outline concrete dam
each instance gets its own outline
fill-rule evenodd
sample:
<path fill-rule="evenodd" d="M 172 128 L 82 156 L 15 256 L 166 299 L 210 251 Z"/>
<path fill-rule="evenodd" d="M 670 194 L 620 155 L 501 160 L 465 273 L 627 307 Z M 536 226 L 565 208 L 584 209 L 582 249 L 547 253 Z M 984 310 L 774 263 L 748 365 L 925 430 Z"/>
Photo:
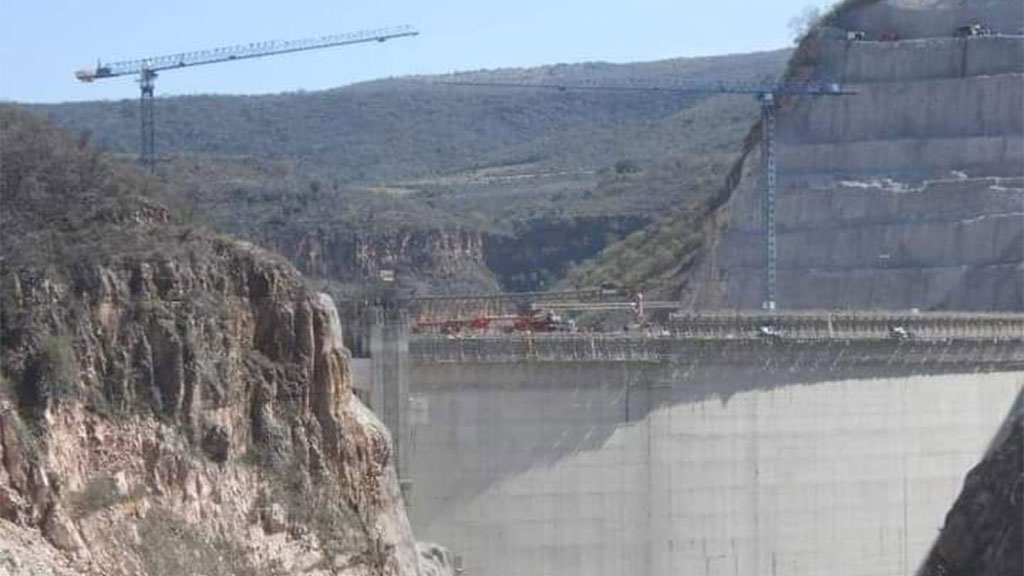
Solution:
<path fill-rule="evenodd" d="M 839 575 L 907 575 L 917 569 L 937 535 L 968 470 L 978 461 L 1024 386 L 1024 315 L 774 315 L 786 336 L 766 339 L 752 330 L 763 320 L 758 314 L 696 314 L 680 319 L 672 335 L 586 334 L 524 335 L 455 339 L 409 335 L 403 322 L 385 324 L 375 330 L 373 366 L 359 379 L 394 434 L 400 473 L 407 482 L 411 519 L 418 535 L 447 544 L 462 558 L 466 574 L 486 576 Z M 893 338 L 891 326 L 909 326 L 913 338 Z"/>
<path fill-rule="evenodd" d="M 881 0 L 850 3 L 798 46 L 787 72 L 788 81 L 840 81 L 855 97 L 788 99 L 777 104 L 778 193 L 774 214 L 778 238 L 778 305 L 785 313 L 728 312 L 761 306 L 766 211 L 762 203 L 762 159 L 756 146 L 747 147 L 726 182 L 728 195 L 704 223 L 702 251 L 668 298 L 700 313 L 677 315 L 667 333 L 525 334 L 471 337 L 410 335 L 405 319 L 375 326 L 361 392 L 393 432 L 395 456 L 416 534 L 452 547 L 469 576 L 903 576 L 916 573 L 936 541 L 968 471 L 980 461 L 1011 410 L 1020 410 L 1024 382 L 1024 170 L 1024 33 L 1021 3 L 1004 0 Z M 956 30 L 967 22 L 985 23 L 994 33 L 967 37 Z M 829 313 L 836 309 L 893 312 Z"/>

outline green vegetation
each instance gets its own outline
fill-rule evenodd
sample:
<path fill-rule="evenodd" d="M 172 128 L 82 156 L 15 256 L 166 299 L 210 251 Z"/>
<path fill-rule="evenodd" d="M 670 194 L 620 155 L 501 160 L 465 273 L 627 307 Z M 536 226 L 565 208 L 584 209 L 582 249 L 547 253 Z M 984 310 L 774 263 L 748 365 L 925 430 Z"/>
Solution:
<path fill-rule="evenodd" d="M 253 512 L 265 528 L 272 522 L 270 518 L 275 504 L 280 505 L 286 517 L 278 519 L 285 521 L 288 529 L 312 529 L 321 545 L 322 564 L 329 567 L 335 566 L 338 561 L 362 551 L 369 551 L 369 557 L 360 559 L 356 558 L 353 562 L 371 564 L 377 560 L 372 549 L 374 534 L 349 500 L 325 488 L 334 484 L 321 477 L 316 481 L 311 481 L 309 476 L 295 473 L 296 464 L 281 457 L 267 459 L 265 455 L 250 454 L 263 473 L 262 479 L 269 490 L 258 497 Z"/>
<path fill-rule="evenodd" d="M 882 0 L 839 0 L 825 12 L 817 24 L 820 25 L 837 25 L 842 15 L 854 10 L 880 3 Z"/>
<path fill-rule="evenodd" d="M 328 91 L 264 96 L 195 96 L 158 99 L 158 150 L 163 154 L 189 153 L 294 160 L 304 173 L 314 173 L 344 182 L 377 182 L 442 175 L 478 167 L 540 161 L 553 166 L 608 166 L 623 158 L 643 159 L 665 157 L 629 152 L 637 145 L 656 150 L 669 143 L 639 142 L 629 133 L 651 122 L 658 122 L 706 98 L 657 93 L 605 93 L 458 87 L 439 84 L 436 80 L 605 82 L 662 80 L 716 83 L 759 80 L 776 76 L 788 54 L 784 51 L 673 60 L 636 64 L 594 63 L 474 72 L 448 77 L 423 77 L 376 81 Z M 124 101 L 33 106 L 61 126 L 91 133 L 102 148 L 134 155 L 138 147 L 138 106 L 128 85 Z M 573 146 L 564 146 L 566 135 Z"/>
<path fill-rule="evenodd" d="M 744 128 L 745 138 L 734 132 L 730 168 L 720 164 L 705 173 L 705 178 L 695 183 L 690 179 L 682 180 L 693 185 L 693 192 L 679 208 L 670 211 L 642 230 L 636 232 L 621 242 L 611 245 L 597 256 L 571 272 L 565 283 L 579 285 L 591 285 L 612 279 L 637 288 L 661 290 L 668 297 L 678 296 L 686 281 L 686 272 L 696 264 L 712 230 L 707 229 L 708 217 L 728 200 L 739 181 L 745 161 L 760 143 L 760 121 L 751 116 Z M 843 13 L 875 3 L 879 0 L 843 0 L 822 14 L 813 10 L 806 11 L 794 24 L 800 29 L 798 45 L 787 63 L 783 78 L 790 81 L 799 81 L 808 77 L 816 61 L 814 30 L 821 26 L 838 26 Z"/>
<path fill-rule="evenodd" d="M 696 181 L 688 180 L 693 186 L 693 191 L 688 200 L 676 209 L 669 211 L 655 222 L 619 243 L 611 244 L 600 254 L 572 272 L 563 283 L 578 286 L 592 286 L 608 281 L 615 281 L 634 288 L 667 292 L 666 297 L 677 297 L 684 283 L 683 275 L 696 263 L 709 235 L 716 232 L 707 228 L 709 217 L 727 202 L 740 180 L 745 162 L 760 140 L 760 121 L 756 121 L 739 145 L 739 156 L 727 167 L 725 156 L 721 158 L 723 163 L 705 172 L 704 178 Z"/>
<path fill-rule="evenodd" d="M 4 261 L 3 274 L 7 274 L 22 267 L 62 267 L 79 263 L 102 261 L 118 254 L 166 249 L 160 238 L 138 233 L 135 225 L 167 219 L 166 209 L 150 200 L 159 184 L 135 171 L 116 166 L 98 150 L 90 145 L 87 136 L 73 137 L 55 128 L 45 121 L 14 106 L 2 105 L 0 109 L 0 147 L 2 151 L 0 231 Z"/>
<path fill-rule="evenodd" d="M 626 160 L 621 160 L 615 163 L 614 167 L 615 173 L 620 175 L 637 173 L 641 171 L 639 164 L 633 160 L 625 159 Z"/>
<path fill-rule="evenodd" d="M 121 491 L 115 478 L 111 476 L 99 476 L 91 478 L 83 491 L 73 493 L 68 496 L 70 503 L 69 509 L 73 518 L 77 520 L 97 512 L 108 509 L 120 503 L 137 499 L 146 494 L 146 488 L 141 485 L 136 486 L 130 493 Z"/>
<path fill-rule="evenodd" d="M 45 335 L 43 339 L 40 353 L 35 363 L 37 388 L 49 399 L 77 398 L 81 392 L 76 355 L 70 341 L 66 336 Z"/>
<path fill-rule="evenodd" d="M 172 250 L 174 245 L 159 233 L 139 234 L 136 226 L 139 221 L 167 218 L 164 209 L 140 195 L 156 184 L 114 166 L 88 144 L 88 138 L 70 136 L 17 108 L 0 105 L 0 147 L 2 151 L 0 229 L 0 246 L 3 265 L 0 269 L 0 343 L 3 347 L 3 371 L 17 381 L 17 403 L 25 416 L 40 416 L 51 402 L 69 399 L 82 400 L 101 408 L 100 391 L 83 389 L 74 344 L 74 331 L 57 320 L 74 312 L 68 309 L 50 310 L 48 306 L 63 301 L 66 295 L 37 290 L 34 296 L 48 301 L 25 303 L 25 291 L 85 270 L 92 263 L 105 262 L 134 253 Z"/>
<path fill-rule="evenodd" d="M 93 477 L 81 492 L 70 495 L 71 503 L 71 513 L 73 518 L 80 519 L 98 511 L 109 508 L 121 500 L 114 478 L 107 476 Z"/>
<path fill-rule="evenodd" d="M 304 172 L 292 160 L 260 160 L 248 158 L 187 155 L 173 158 L 160 167 L 159 175 L 167 185 L 153 191 L 153 195 L 189 222 L 208 225 L 218 230 L 272 246 L 275 240 L 323 229 L 346 229 L 356 233 L 389 234 L 401 229 L 432 229 L 455 225 L 460 221 L 450 215 L 403 196 L 377 192 L 373 188 L 344 185 L 336 179 L 324 179 Z"/>
<path fill-rule="evenodd" d="M 38 349 L 28 358 L 19 384 L 14 391 L 19 408 L 26 414 L 35 417 L 41 416 L 52 403 L 79 399 L 83 397 L 79 376 L 76 356 L 70 340 L 64 335 L 43 334 L 39 339 Z"/>
<path fill-rule="evenodd" d="M 794 44 L 801 45 L 815 29 L 826 26 L 842 27 L 841 22 L 843 15 L 853 10 L 879 3 L 881 0 L 839 0 L 823 12 L 819 7 L 811 5 L 804 7 L 801 13 L 790 19 L 789 24 L 790 30 L 794 37 Z"/>
<path fill-rule="evenodd" d="M 162 185 L 130 168 L 119 166 L 89 144 L 86 138 L 69 135 L 17 107 L 4 105 L 0 107 L 0 203 L 0 339 L 2 372 L 18 384 L 15 393 L 21 415 L 35 422 L 54 401 L 74 400 L 97 412 L 108 413 L 111 406 L 122 408 L 124 390 L 105 387 L 110 383 L 84 379 L 76 352 L 85 350 L 91 299 L 108 289 L 100 267 L 115 271 L 145 260 L 161 264 L 177 258 L 207 259 L 223 242 L 206 234 L 193 234 L 193 228 L 174 223 L 166 209 L 152 199 Z M 204 306 L 204 301 L 194 301 L 190 306 Z"/>
<path fill-rule="evenodd" d="M 677 278 L 693 265 L 703 244 L 705 232 L 705 219 L 722 202 L 721 174 L 728 172 L 728 161 L 722 156 L 717 162 L 708 164 L 700 175 L 681 180 L 690 188 L 687 200 L 668 215 L 635 232 L 620 242 L 612 243 L 597 257 L 573 269 L 569 274 L 566 283 L 577 286 L 594 286 L 609 281 L 644 290 L 662 286 Z"/>
<path fill-rule="evenodd" d="M 298 387 L 302 371 L 246 351 L 240 388 L 232 389 L 215 374 L 220 358 L 213 357 L 231 336 L 218 332 L 227 314 L 235 313 L 235 279 L 245 283 L 253 300 L 272 290 L 260 281 L 273 282 L 276 291 L 297 289 L 298 277 L 275 263 L 260 269 L 263 260 L 174 217 L 157 199 L 177 201 L 175 182 L 159 182 L 92 149 L 85 138 L 72 137 L 18 107 L 0 106 L 0 145 L 2 149 L 0 232 L 0 288 L 1 395 L 19 405 L 12 422 L 31 459 L 36 457 L 35 438 L 47 439 L 45 412 L 54 403 L 72 399 L 88 408 L 146 412 L 173 426 L 183 426 L 173 407 L 176 397 L 173 362 L 197 373 L 208 407 L 229 401 L 245 404 L 264 367 Z M 251 565 L 245 551 L 213 529 L 200 530 L 173 512 L 154 505 L 138 523 L 137 537 L 125 538 L 149 575 L 203 574 L 207 575 L 284 574 L 280 568 Z M 296 482 L 283 488 L 293 514 L 319 533 L 327 563 L 361 552 L 357 562 L 370 565 L 381 560 L 368 529 L 335 481 L 315 488 Z M 115 477 L 96 477 L 80 491 L 59 494 L 76 521 L 144 494 L 118 485 Z M 270 429 L 257 416 L 254 422 L 254 452 L 263 452 L 259 469 L 296 479 L 295 468 L 270 469 L 286 457 L 290 429 Z M 333 191 L 325 184 L 296 188 L 284 207 L 299 206 L 307 194 L 323 209 Z M 254 194 L 255 187 L 244 189 L 238 202 L 278 214 L 279 206 Z M 96 316 L 110 300 L 116 302 L 119 325 L 109 331 Z M 286 406 L 277 415 L 294 422 L 303 404 L 270 394 L 266 397 Z M 278 170 L 273 164 L 260 164 L 229 172 L 216 172 L 226 183 L 234 176 Z M 200 343 L 189 330 L 198 320 L 214 336 Z M 376 209 L 393 201 L 386 195 L 358 204 L 358 209 Z M 212 200 L 189 216 L 195 223 L 208 220 Z M 214 456 L 224 455 L 220 432 L 212 436 Z M 194 276 L 176 276 L 177 265 L 201 272 Z M 185 173 L 199 185 L 205 182 L 199 169 Z M 152 282 L 137 279 L 142 268 L 153 271 Z M 191 443 L 192 458 L 200 458 L 201 446 Z M 289 182 L 289 172 L 281 168 L 278 181 Z M 182 286 L 181 277 L 198 278 L 191 286 Z M 266 272 L 268 277 L 250 278 L 249 271 Z M 204 343 L 214 349 L 205 358 Z M 190 436 L 187 423 L 181 435 Z"/>
<path fill-rule="evenodd" d="M 185 224 L 206 226 L 287 253 L 308 238 L 331 243 L 345 237 L 386 244 L 389 239 L 419 232 L 467 230 L 483 236 L 486 262 L 506 289 L 542 289 L 561 281 L 570 267 L 588 260 L 612 243 L 707 193 L 707 174 L 725 167 L 758 112 L 754 100 L 746 97 L 655 93 L 518 90 L 446 86 L 435 78 L 410 78 L 372 82 L 324 92 L 252 97 L 203 96 L 159 99 L 158 147 L 165 155 L 157 170 L 164 185 L 142 184 L 141 195 L 167 205 Z M 776 52 L 619 65 L 599 63 L 465 73 L 440 79 L 529 82 L 721 82 L 768 81 L 778 75 L 789 52 Z M 64 126 L 89 133 L 103 148 L 132 155 L 137 148 L 137 106 L 133 100 L 31 107 Z M 491 285 L 485 271 L 464 270 L 465 278 L 432 277 L 428 271 L 417 271 L 416 290 L 472 290 Z M 45 251 L 68 257 L 67 251 L 85 244 L 50 242 Z M 558 229 L 583 233 L 564 242 L 547 235 Z M 328 282 L 361 282 L 361 278 L 325 277 Z M 359 290 L 341 287 L 336 294 L 354 294 Z"/>
<path fill-rule="evenodd" d="M 582 163 L 563 173 L 535 164 L 475 171 L 431 179 L 421 179 L 399 184 L 415 190 L 414 198 L 443 211 L 471 215 L 487 230 L 511 231 L 515 224 L 538 218 L 568 219 L 631 215 L 652 219 L 691 196 L 693 178 L 702 178 L 707 170 L 721 165 L 723 158 L 731 158 L 757 115 L 758 108 L 753 98 L 742 96 L 716 96 L 663 119 L 619 131 L 616 136 L 632 148 L 632 155 L 624 147 L 608 163 L 589 169 Z M 584 141 L 571 136 L 559 137 L 558 148 L 571 149 Z M 614 165 L 624 157 L 634 158 L 628 171 L 616 170 Z"/>
<path fill-rule="evenodd" d="M 45 443 L 45 437 L 42 433 L 42 427 L 46 424 L 41 421 L 26 421 L 17 411 L 13 411 L 7 415 L 13 427 L 18 443 L 21 447 L 25 456 L 29 462 L 38 463 L 41 456 L 44 452 Z M 4 377 L 0 377 L 3 388 L 2 394 L 5 399 L 14 399 L 19 387 L 16 383 Z"/>

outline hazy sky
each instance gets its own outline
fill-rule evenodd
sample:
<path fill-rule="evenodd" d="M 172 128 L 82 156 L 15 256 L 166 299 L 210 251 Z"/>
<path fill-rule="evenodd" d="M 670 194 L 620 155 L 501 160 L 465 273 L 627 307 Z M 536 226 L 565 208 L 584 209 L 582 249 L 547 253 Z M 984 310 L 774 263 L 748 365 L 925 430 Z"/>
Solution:
<path fill-rule="evenodd" d="M 773 49 L 790 45 L 789 20 L 808 5 L 828 6 L 832 0 L 523 0 L 499 2 L 483 0 L 249 0 L 245 1 L 183 0 L 152 2 L 137 0 L 0 0 L 0 99 L 45 102 L 137 97 L 137 86 L 128 76 L 84 85 L 73 78 L 73 71 L 95 65 L 96 60 L 117 61 L 263 40 L 295 38 L 405 24 L 419 28 L 419 37 L 172 71 L 162 74 L 157 82 L 157 95 L 211 93 L 259 93 L 322 89 L 374 78 L 420 73 L 586 61 L 623 62 Z"/>

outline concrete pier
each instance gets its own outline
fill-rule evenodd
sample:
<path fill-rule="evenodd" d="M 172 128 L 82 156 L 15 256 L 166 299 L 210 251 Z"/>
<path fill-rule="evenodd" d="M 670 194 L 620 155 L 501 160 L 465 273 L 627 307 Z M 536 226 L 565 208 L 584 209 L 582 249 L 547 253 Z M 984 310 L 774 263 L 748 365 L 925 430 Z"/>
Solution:
<path fill-rule="evenodd" d="M 409 456 L 406 450 L 410 443 L 409 406 L 410 391 L 409 386 L 409 319 L 403 312 L 389 316 L 381 313 L 377 322 L 370 327 L 370 343 L 369 404 L 380 417 L 391 433 L 393 444 L 393 460 L 399 480 L 404 492 L 408 492 Z"/>

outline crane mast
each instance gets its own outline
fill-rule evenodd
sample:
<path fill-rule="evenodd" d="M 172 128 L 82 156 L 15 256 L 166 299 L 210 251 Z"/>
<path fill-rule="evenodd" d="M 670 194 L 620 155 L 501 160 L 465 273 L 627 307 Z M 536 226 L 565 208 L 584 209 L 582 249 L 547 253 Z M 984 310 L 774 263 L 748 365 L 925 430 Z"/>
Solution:
<path fill-rule="evenodd" d="M 79 81 L 90 83 L 97 80 L 136 74 L 140 87 L 140 106 L 141 128 L 140 161 L 152 171 L 155 165 L 155 140 L 154 85 L 159 71 L 225 62 L 377 41 L 383 42 L 389 39 L 419 35 L 417 30 L 407 26 L 403 26 L 338 34 L 294 40 L 260 42 L 132 60 L 109 63 L 97 62 L 95 68 L 76 71 L 75 76 Z"/>
<path fill-rule="evenodd" d="M 762 208 L 762 218 L 764 230 L 763 248 L 764 252 L 762 309 L 772 311 L 776 309 L 776 277 L 777 245 L 775 207 L 776 181 L 777 169 L 775 151 L 775 97 L 773 93 L 764 93 L 759 96 L 762 114 L 762 131 L 761 150 L 763 187 Z"/>
<path fill-rule="evenodd" d="M 833 82 L 813 83 L 781 83 L 775 84 L 733 83 L 705 84 L 689 82 L 681 82 L 673 84 L 641 82 L 635 81 L 623 83 L 587 82 L 556 83 L 552 82 L 514 82 L 458 81 L 453 80 L 441 82 L 448 85 L 505 88 L 524 88 L 541 89 L 626 92 L 658 92 L 688 94 L 753 94 L 760 103 L 762 136 L 761 141 L 762 171 L 761 175 L 762 197 L 763 255 L 762 308 L 767 311 L 775 311 L 777 306 L 776 274 L 777 268 L 777 243 L 775 205 L 777 177 L 775 130 L 776 120 L 776 107 L 780 96 L 839 96 L 856 94 Z"/>
<path fill-rule="evenodd" d="M 140 72 L 139 82 L 140 86 L 140 107 L 141 129 L 140 160 L 152 173 L 155 167 L 155 138 L 154 83 L 157 73 L 144 67 Z"/>

